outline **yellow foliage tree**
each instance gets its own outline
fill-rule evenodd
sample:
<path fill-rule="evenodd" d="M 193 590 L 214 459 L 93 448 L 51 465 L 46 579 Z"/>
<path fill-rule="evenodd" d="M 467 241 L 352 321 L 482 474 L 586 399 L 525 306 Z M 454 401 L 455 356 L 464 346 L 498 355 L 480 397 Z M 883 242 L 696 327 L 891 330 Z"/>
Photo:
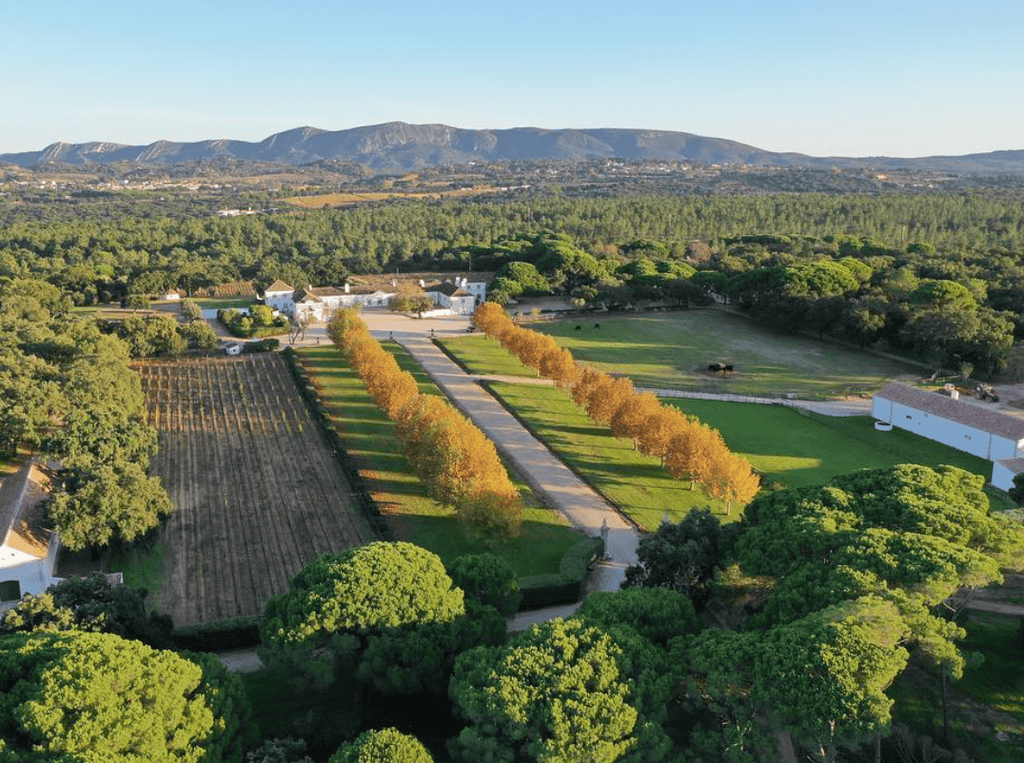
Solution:
<path fill-rule="evenodd" d="M 575 404 L 580 407 L 585 407 L 588 400 L 596 387 L 609 377 L 589 367 L 579 366 L 580 370 L 576 380 L 571 389 L 571 395 Z"/>
<path fill-rule="evenodd" d="M 496 336 L 498 328 L 511 322 L 508 317 L 503 308 L 495 303 L 489 302 L 485 302 L 478 307 L 473 316 L 473 323 L 476 328 L 484 333 L 488 336 Z"/>
<path fill-rule="evenodd" d="M 646 418 L 636 439 L 637 448 L 646 455 L 659 458 L 665 464 L 671 441 L 674 437 L 682 432 L 690 424 L 684 414 L 676 408 L 664 406 L 660 407 Z"/>
<path fill-rule="evenodd" d="M 712 476 L 722 468 L 718 465 L 731 455 L 719 432 L 704 426 L 698 426 L 692 431 L 693 435 L 688 453 L 686 471 L 691 477 L 691 490 L 696 482 L 709 486 Z"/>
<path fill-rule="evenodd" d="M 591 394 L 587 401 L 586 409 L 591 419 L 600 423 L 609 423 L 620 406 L 635 394 L 632 383 L 629 379 L 624 377 L 616 378 L 605 376 L 606 381 L 598 385 Z"/>
<path fill-rule="evenodd" d="M 565 389 L 573 386 L 581 372 L 580 368 L 573 358 L 569 350 L 557 347 L 543 354 L 540 360 L 540 372 L 543 377 L 551 379 L 561 388 Z"/>
<path fill-rule="evenodd" d="M 745 504 L 752 500 L 760 488 L 760 479 L 746 460 L 729 452 L 726 456 L 713 462 L 711 473 L 708 479 L 708 489 L 711 495 L 725 500 L 727 507 L 727 515 L 731 513 L 731 507 L 733 501 Z"/>
<path fill-rule="evenodd" d="M 614 436 L 618 438 L 628 438 L 636 440 L 644 428 L 646 419 L 662 406 L 654 395 L 649 393 L 634 393 L 623 401 L 609 422 Z"/>

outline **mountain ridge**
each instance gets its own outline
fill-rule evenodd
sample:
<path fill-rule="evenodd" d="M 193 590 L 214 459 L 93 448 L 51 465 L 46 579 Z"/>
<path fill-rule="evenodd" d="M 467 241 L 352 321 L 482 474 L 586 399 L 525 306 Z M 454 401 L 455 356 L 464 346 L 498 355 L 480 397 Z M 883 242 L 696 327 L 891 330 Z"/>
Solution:
<path fill-rule="evenodd" d="M 534 127 L 476 130 L 445 125 L 392 122 L 333 131 L 305 125 L 279 132 L 257 142 L 223 139 L 184 142 L 161 140 L 143 146 L 101 141 L 72 144 L 58 141 L 38 151 L 0 154 L 0 162 L 28 168 L 58 164 L 81 166 L 125 162 L 138 165 L 167 165 L 221 158 L 231 158 L 299 166 L 329 159 L 349 160 L 381 173 L 397 173 L 441 165 L 462 165 L 478 162 L 608 159 L 664 161 L 709 164 L 927 170 L 963 174 L 1024 174 L 1024 150 L 1005 150 L 956 156 L 898 157 L 818 157 L 792 152 L 774 152 L 728 139 L 707 137 L 685 132 L 635 128 L 550 129 Z"/>

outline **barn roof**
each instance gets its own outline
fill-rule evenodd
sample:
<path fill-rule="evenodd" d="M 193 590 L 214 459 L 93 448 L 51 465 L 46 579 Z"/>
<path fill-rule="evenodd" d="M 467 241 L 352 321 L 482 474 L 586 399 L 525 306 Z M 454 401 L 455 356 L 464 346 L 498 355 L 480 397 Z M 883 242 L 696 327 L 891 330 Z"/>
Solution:
<path fill-rule="evenodd" d="M 265 289 L 264 293 L 273 292 L 289 292 L 294 291 L 294 287 L 286 283 L 279 279 L 278 279 Z"/>
<path fill-rule="evenodd" d="M 893 382 L 881 389 L 874 397 L 903 405 L 967 426 L 1012 440 L 1016 442 L 1024 439 L 1024 419 L 986 409 L 940 394 L 919 389 L 906 384 Z"/>
<path fill-rule="evenodd" d="M 0 486 L 0 533 L 3 537 L 3 545 L 23 552 L 40 559 L 46 557 L 52 532 L 47 519 L 44 500 L 48 494 L 48 478 L 33 461 L 12 475 L 5 478 Z"/>
<path fill-rule="evenodd" d="M 995 462 L 999 464 L 1008 470 L 1015 476 L 1024 472 L 1024 458 L 1014 458 L 1010 459 L 1002 459 Z"/>
<path fill-rule="evenodd" d="M 439 292 L 449 297 L 458 296 L 471 296 L 468 292 L 462 289 L 456 284 L 447 281 L 445 282 L 424 287 L 424 292 Z"/>

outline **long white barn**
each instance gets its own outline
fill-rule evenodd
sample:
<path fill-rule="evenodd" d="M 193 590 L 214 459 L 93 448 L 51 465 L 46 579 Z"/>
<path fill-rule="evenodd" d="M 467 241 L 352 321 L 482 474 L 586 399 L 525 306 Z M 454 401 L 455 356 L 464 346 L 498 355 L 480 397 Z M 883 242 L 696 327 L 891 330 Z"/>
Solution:
<path fill-rule="evenodd" d="M 878 392 L 873 398 L 872 413 L 875 419 L 993 462 L 992 485 L 1007 491 L 1012 485 L 1013 476 L 1024 469 L 1024 419 L 989 410 L 946 396 L 899 383 L 891 383 Z"/>

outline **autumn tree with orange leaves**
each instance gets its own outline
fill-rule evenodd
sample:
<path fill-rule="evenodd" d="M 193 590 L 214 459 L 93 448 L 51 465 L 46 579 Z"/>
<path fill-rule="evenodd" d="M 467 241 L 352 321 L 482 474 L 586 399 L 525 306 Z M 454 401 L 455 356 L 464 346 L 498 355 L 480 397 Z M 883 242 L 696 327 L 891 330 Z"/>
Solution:
<path fill-rule="evenodd" d="M 474 324 L 520 359 L 524 365 L 535 368 L 546 378 L 553 379 L 558 386 L 569 390 L 575 404 L 585 409 L 592 420 L 610 425 L 615 437 L 633 439 L 636 448 L 646 455 L 658 458 L 675 479 L 689 479 L 691 490 L 697 483 L 704 485 L 710 495 L 725 500 L 729 512 L 733 502 L 747 503 L 759 489 L 759 479 L 746 460 L 731 453 L 718 432 L 690 419 L 675 407 L 662 405 L 652 394 L 637 394 L 628 378 L 616 378 L 577 363 L 568 350 L 559 347 L 551 337 L 515 325 L 500 306 L 485 302 L 474 315 Z"/>
<path fill-rule="evenodd" d="M 510 480 L 493 445 L 482 432 L 440 397 L 420 394 L 413 376 L 401 370 L 394 358 L 371 336 L 355 310 L 344 310 L 336 312 L 328 326 L 328 335 L 360 375 L 369 394 L 395 424 L 400 447 L 432 498 L 453 507 L 466 529 L 490 541 L 508 538 L 519 534 L 522 520 L 518 492 Z"/>
<path fill-rule="evenodd" d="M 647 393 L 634 393 L 623 402 L 616 411 L 609 422 L 614 436 L 618 438 L 627 438 L 637 441 L 645 426 L 647 418 L 660 408 L 661 404 L 653 394 Z M 637 447 L 635 442 L 633 447 Z"/>

